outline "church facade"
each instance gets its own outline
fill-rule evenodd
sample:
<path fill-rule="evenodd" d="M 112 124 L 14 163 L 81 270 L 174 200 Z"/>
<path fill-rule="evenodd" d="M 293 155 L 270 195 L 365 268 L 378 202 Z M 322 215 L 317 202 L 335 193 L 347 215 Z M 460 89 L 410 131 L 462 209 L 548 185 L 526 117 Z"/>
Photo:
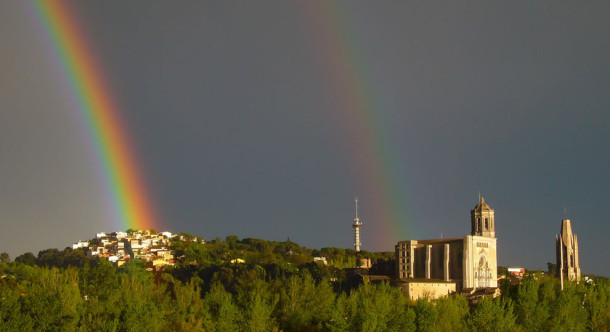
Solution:
<path fill-rule="evenodd" d="M 482 290 L 494 293 L 497 288 L 497 239 L 495 235 L 495 220 L 494 211 L 481 196 L 478 204 L 471 211 L 471 233 L 461 238 L 421 240 L 408 240 L 398 242 L 395 247 L 395 260 L 396 282 L 406 295 L 413 299 L 423 296 L 435 298 L 454 292 L 469 293 Z"/>

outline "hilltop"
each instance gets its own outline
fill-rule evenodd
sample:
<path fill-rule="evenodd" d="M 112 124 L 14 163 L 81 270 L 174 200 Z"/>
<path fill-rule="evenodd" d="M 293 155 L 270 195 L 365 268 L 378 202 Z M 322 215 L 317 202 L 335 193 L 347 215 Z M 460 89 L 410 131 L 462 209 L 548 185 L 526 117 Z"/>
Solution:
<path fill-rule="evenodd" d="M 185 266 L 201 266 L 205 267 L 228 264 L 290 264 L 299 265 L 316 262 L 323 265 L 338 268 L 352 268 L 360 266 L 370 267 L 377 262 L 387 263 L 393 259 L 393 252 L 372 252 L 332 247 L 317 249 L 310 249 L 289 240 L 283 241 L 271 241 L 254 238 L 239 239 L 236 235 L 227 236 L 224 240 L 217 238 L 207 242 L 203 237 L 185 233 L 158 232 L 154 230 L 128 230 L 109 233 L 101 232 L 91 239 L 78 241 L 61 251 L 54 248 L 40 251 L 37 256 L 29 252 L 16 257 L 14 261 L 33 265 L 65 267 L 70 266 L 84 266 L 87 262 L 101 258 L 109 261 L 119 267 L 134 259 L 141 261 L 151 270 L 155 269 Z"/>

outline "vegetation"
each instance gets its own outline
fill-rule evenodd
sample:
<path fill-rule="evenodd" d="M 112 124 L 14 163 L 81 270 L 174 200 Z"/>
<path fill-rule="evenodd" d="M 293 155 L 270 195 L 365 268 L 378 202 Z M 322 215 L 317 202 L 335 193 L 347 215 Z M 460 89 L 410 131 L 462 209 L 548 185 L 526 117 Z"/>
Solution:
<path fill-rule="evenodd" d="M 36 256 L 30 253 L 19 256 L 12 263 L 8 256 L 1 256 L 0 269 L 0 331 L 40 330 L 91 331 L 389 331 L 564 331 L 607 331 L 610 327 L 610 285 L 607 279 L 599 278 L 592 283 L 568 284 L 562 292 L 555 278 L 534 274 L 519 283 L 502 285 L 503 295 L 495 299 L 486 299 L 470 305 L 463 296 L 455 295 L 432 302 L 425 299 L 412 302 L 387 283 L 350 284 L 344 269 L 313 262 L 313 257 L 323 256 L 338 266 L 355 266 L 358 258 L 365 257 L 380 261 L 388 260 L 388 254 L 361 253 L 335 248 L 309 250 L 289 241 L 276 242 L 230 236 L 223 241 L 217 239 L 205 244 L 181 241 L 173 241 L 172 248 L 181 259 L 175 267 L 151 273 L 141 260 L 130 260 L 123 267 L 117 267 L 104 259 L 87 256 L 81 249 L 45 249 Z M 246 263 L 230 263 L 237 258 L 243 259 Z"/>

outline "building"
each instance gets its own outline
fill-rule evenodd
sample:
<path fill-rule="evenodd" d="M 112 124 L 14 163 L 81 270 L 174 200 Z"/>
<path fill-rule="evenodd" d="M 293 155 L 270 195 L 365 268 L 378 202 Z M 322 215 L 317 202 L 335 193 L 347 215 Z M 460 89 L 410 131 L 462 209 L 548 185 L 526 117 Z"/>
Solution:
<path fill-rule="evenodd" d="M 434 282 L 424 279 L 411 279 L 404 282 L 401 287 L 403 292 L 409 299 L 414 300 L 422 298 L 435 299 L 455 293 L 456 293 L 456 283 L 452 282 L 438 281 Z"/>
<path fill-rule="evenodd" d="M 406 295 L 413 299 L 423 295 L 434 298 L 456 292 L 467 294 L 472 294 L 479 291 L 486 293 L 495 293 L 497 288 L 497 262 L 494 211 L 481 196 L 479 202 L 471 212 L 471 234 L 460 238 L 400 241 L 395 245 L 396 282 Z"/>
<path fill-rule="evenodd" d="M 507 269 L 508 275 L 514 277 L 518 279 L 522 279 L 525 275 L 525 268 L 519 267 L 508 267 Z"/>
<path fill-rule="evenodd" d="M 578 245 L 577 235 L 572 233 L 571 224 L 569 219 L 563 219 L 560 234 L 556 236 L 556 248 L 557 274 L 560 279 L 561 289 L 563 290 L 565 280 L 579 282 L 581 277 L 581 271 L 579 266 Z"/>

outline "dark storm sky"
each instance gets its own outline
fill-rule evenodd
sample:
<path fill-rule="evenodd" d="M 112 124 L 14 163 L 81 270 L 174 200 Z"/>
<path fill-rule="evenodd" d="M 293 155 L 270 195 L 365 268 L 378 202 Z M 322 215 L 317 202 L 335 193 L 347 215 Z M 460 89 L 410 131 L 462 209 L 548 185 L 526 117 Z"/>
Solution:
<path fill-rule="evenodd" d="M 230 235 L 294 241 L 311 248 L 352 246 L 353 195 L 359 195 L 363 249 L 391 251 L 397 239 L 459 237 L 470 232 L 469 214 L 481 192 L 496 212 L 499 264 L 544 269 L 554 258 L 554 239 L 566 211 L 580 242 L 582 272 L 610 275 L 610 252 L 608 248 L 610 193 L 610 4 L 605 1 L 573 2 L 337 2 L 87 2 L 71 4 L 118 105 L 164 229 L 201 235 L 208 239 Z M 0 250 L 15 255 L 52 247 L 62 248 L 110 228 L 104 198 L 99 196 L 99 172 L 62 82 L 62 76 L 29 7 L 14 1 L 0 3 Z M 358 133 L 367 126 L 358 127 L 343 106 L 369 99 L 365 113 L 377 122 L 377 131 Z M 379 220 L 379 199 L 392 199 L 402 212 L 399 222 Z M 398 188 L 379 197 L 365 182 L 384 179 L 389 182 L 377 188 Z M 385 137 L 367 148 L 350 140 L 354 133 L 366 142 Z M 364 164 L 384 166 L 376 171 Z M 334 69 L 345 63 L 346 71 Z"/>

